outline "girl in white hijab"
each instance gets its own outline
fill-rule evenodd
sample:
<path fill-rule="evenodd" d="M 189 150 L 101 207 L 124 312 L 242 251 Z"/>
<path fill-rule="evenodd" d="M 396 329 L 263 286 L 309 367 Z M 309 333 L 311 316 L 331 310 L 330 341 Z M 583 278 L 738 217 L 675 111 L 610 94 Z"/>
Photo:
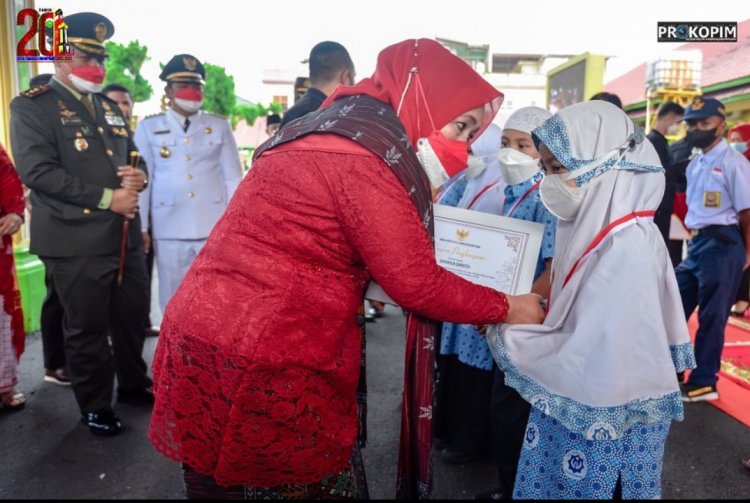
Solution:
<path fill-rule="evenodd" d="M 545 178 L 540 188 L 543 203 L 559 218 L 548 315 L 542 325 L 495 326 L 488 332 L 488 342 L 499 367 L 505 371 L 507 383 L 532 404 L 515 485 L 515 498 L 611 498 L 617 494 L 625 498 L 659 498 L 663 449 L 671 421 L 683 419 L 683 410 L 675 372 L 696 366 L 677 286 L 666 247 L 652 218 L 664 192 L 663 170 L 652 144 L 620 109 L 603 101 L 590 101 L 565 108 L 531 133 L 539 146 Z"/>

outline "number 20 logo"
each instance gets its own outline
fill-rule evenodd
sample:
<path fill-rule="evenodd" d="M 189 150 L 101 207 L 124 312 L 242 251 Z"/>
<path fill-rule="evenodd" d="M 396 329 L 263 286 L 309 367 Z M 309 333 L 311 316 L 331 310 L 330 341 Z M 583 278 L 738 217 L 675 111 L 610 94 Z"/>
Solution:
<path fill-rule="evenodd" d="M 18 12 L 17 19 L 17 26 L 24 26 L 26 18 L 31 17 L 31 23 L 26 33 L 19 41 L 17 47 L 17 57 L 35 57 L 40 55 L 58 57 L 73 56 L 67 38 L 67 27 L 63 19 L 62 10 L 40 12 L 35 9 L 26 8 Z M 47 43 L 46 28 L 49 23 L 53 26 L 53 38 L 52 43 L 48 48 Z M 25 47 L 33 42 L 34 36 L 38 36 L 37 50 Z"/>

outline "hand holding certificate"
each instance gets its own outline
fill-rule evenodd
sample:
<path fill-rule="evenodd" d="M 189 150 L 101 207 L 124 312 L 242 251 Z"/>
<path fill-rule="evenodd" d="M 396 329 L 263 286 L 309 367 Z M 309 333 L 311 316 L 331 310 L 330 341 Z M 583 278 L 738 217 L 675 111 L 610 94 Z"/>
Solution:
<path fill-rule="evenodd" d="M 436 260 L 440 266 L 470 281 L 508 294 L 509 310 L 506 323 L 540 323 L 545 316 L 540 306 L 541 297 L 537 295 L 522 295 L 531 291 L 544 229 L 542 224 L 439 205 L 435 205 L 435 248 Z"/>
<path fill-rule="evenodd" d="M 530 293 L 539 254 L 544 226 L 540 224 L 473 211 L 444 206 L 435 205 L 435 254 L 438 265 L 472 282 L 514 295 Z"/>

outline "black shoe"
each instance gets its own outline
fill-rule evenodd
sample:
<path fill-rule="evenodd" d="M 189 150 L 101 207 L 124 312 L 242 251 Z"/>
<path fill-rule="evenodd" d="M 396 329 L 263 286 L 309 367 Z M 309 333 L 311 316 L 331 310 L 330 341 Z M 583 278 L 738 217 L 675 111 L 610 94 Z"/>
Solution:
<path fill-rule="evenodd" d="M 467 464 L 475 461 L 479 459 L 478 455 L 471 453 L 464 452 L 453 448 L 449 446 L 444 448 L 441 452 L 441 456 L 442 460 L 449 463 L 458 464 Z"/>
<path fill-rule="evenodd" d="M 680 385 L 681 391 L 681 398 L 683 402 L 688 402 L 711 401 L 718 400 L 719 396 L 716 386 L 707 385 L 707 386 L 688 383 Z"/>
<path fill-rule="evenodd" d="M 116 435 L 122 431 L 124 426 L 120 419 L 114 413 L 110 408 L 103 408 L 96 411 L 84 413 L 81 419 L 82 423 L 88 426 L 91 432 L 98 435 L 111 436 Z"/>
<path fill-rule="evenodd" d="M 154 404 L 154 399 L 153 390 L 151 386 L 143 388 L 137 388 L 128 390 L 118 389 L 117 401 L 120 403 L 135 403 L 133 402 L 148 404 Z"/>
<path fill-rule="evenodd" d="M 684 383 L 685 377 L 685 373 L 683 370 L 682 372 L 678 372 L 676 375 L 677 377 L 678 383 Z"/>
<path fill-rule="evenodd" d="M 503 494 L 500 488 L 496 488 L 492 490 L 479 493 L 475 496 L 475 500 L 503 500 Z"/>

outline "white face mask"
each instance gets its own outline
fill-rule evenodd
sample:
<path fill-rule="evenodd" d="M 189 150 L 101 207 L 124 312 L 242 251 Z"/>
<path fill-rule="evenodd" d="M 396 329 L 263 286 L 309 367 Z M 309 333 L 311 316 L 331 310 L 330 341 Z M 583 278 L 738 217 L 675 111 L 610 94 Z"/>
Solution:
<path fill-rule="evenodd" d="M 91 82 L 73 74 L 69 75 L 70 80 L 73 85 L 80 93 L 85 94 L 96 93 L 100 92 L 103 87 L 102 83 L 97 83 Z"/>
<path fill-rule="evenodd" d="M 175 103 L 183 110 L 191 114 L 197 113 L 201 109 L 203 104 L 203 100 L 199 101 L 188 100 L 177 98 L 175 98 Z"/>
<path fill-rule="evenodd" d="M 441 186 L 450 178 L 447 172 L 444 168 L 427 138 L 420 138 L 417 142 L 417 150 L 416 155 L 428 177 L 431 185 L 434 190 Z"/>
<path fill-rule="evenodd" d="M 583 189 L 576 187 L 571 187 L 566 184 L 566 181 L 574 177 L 575 173 L 564 173 L 560 174 L 549 174 L 545 176 L 540 185 L 539 191 L 540 197 L 545 207 L 554 215 L 561 220 L 567 221 L 575 219 L 583 200 Z"/>
<path fill-rule="evenodd" d="M 509 148 L 501 148 L 499 152 L 499 164 L 503 180 L 510 185 L 516 185 L 525 182 L 540 171 L 538 160 L 531 157 L 515 149 Z"/>
<path fill-rule="evenodd" d="M 464 171 L 466 176 L 470 179 L 475 179 L 481 175 L 486 169 L 486 165 L 483 159 L 479 157 L 473 155 L 469 155 L 468 160 L 468 167 Z"/>
<path fill-rule="evenodd" d="M 669 136 L 673 136 L 679 133 L 679 123 L 676 123 L 672 125 L 667 129 L 667 135 Z"/>

